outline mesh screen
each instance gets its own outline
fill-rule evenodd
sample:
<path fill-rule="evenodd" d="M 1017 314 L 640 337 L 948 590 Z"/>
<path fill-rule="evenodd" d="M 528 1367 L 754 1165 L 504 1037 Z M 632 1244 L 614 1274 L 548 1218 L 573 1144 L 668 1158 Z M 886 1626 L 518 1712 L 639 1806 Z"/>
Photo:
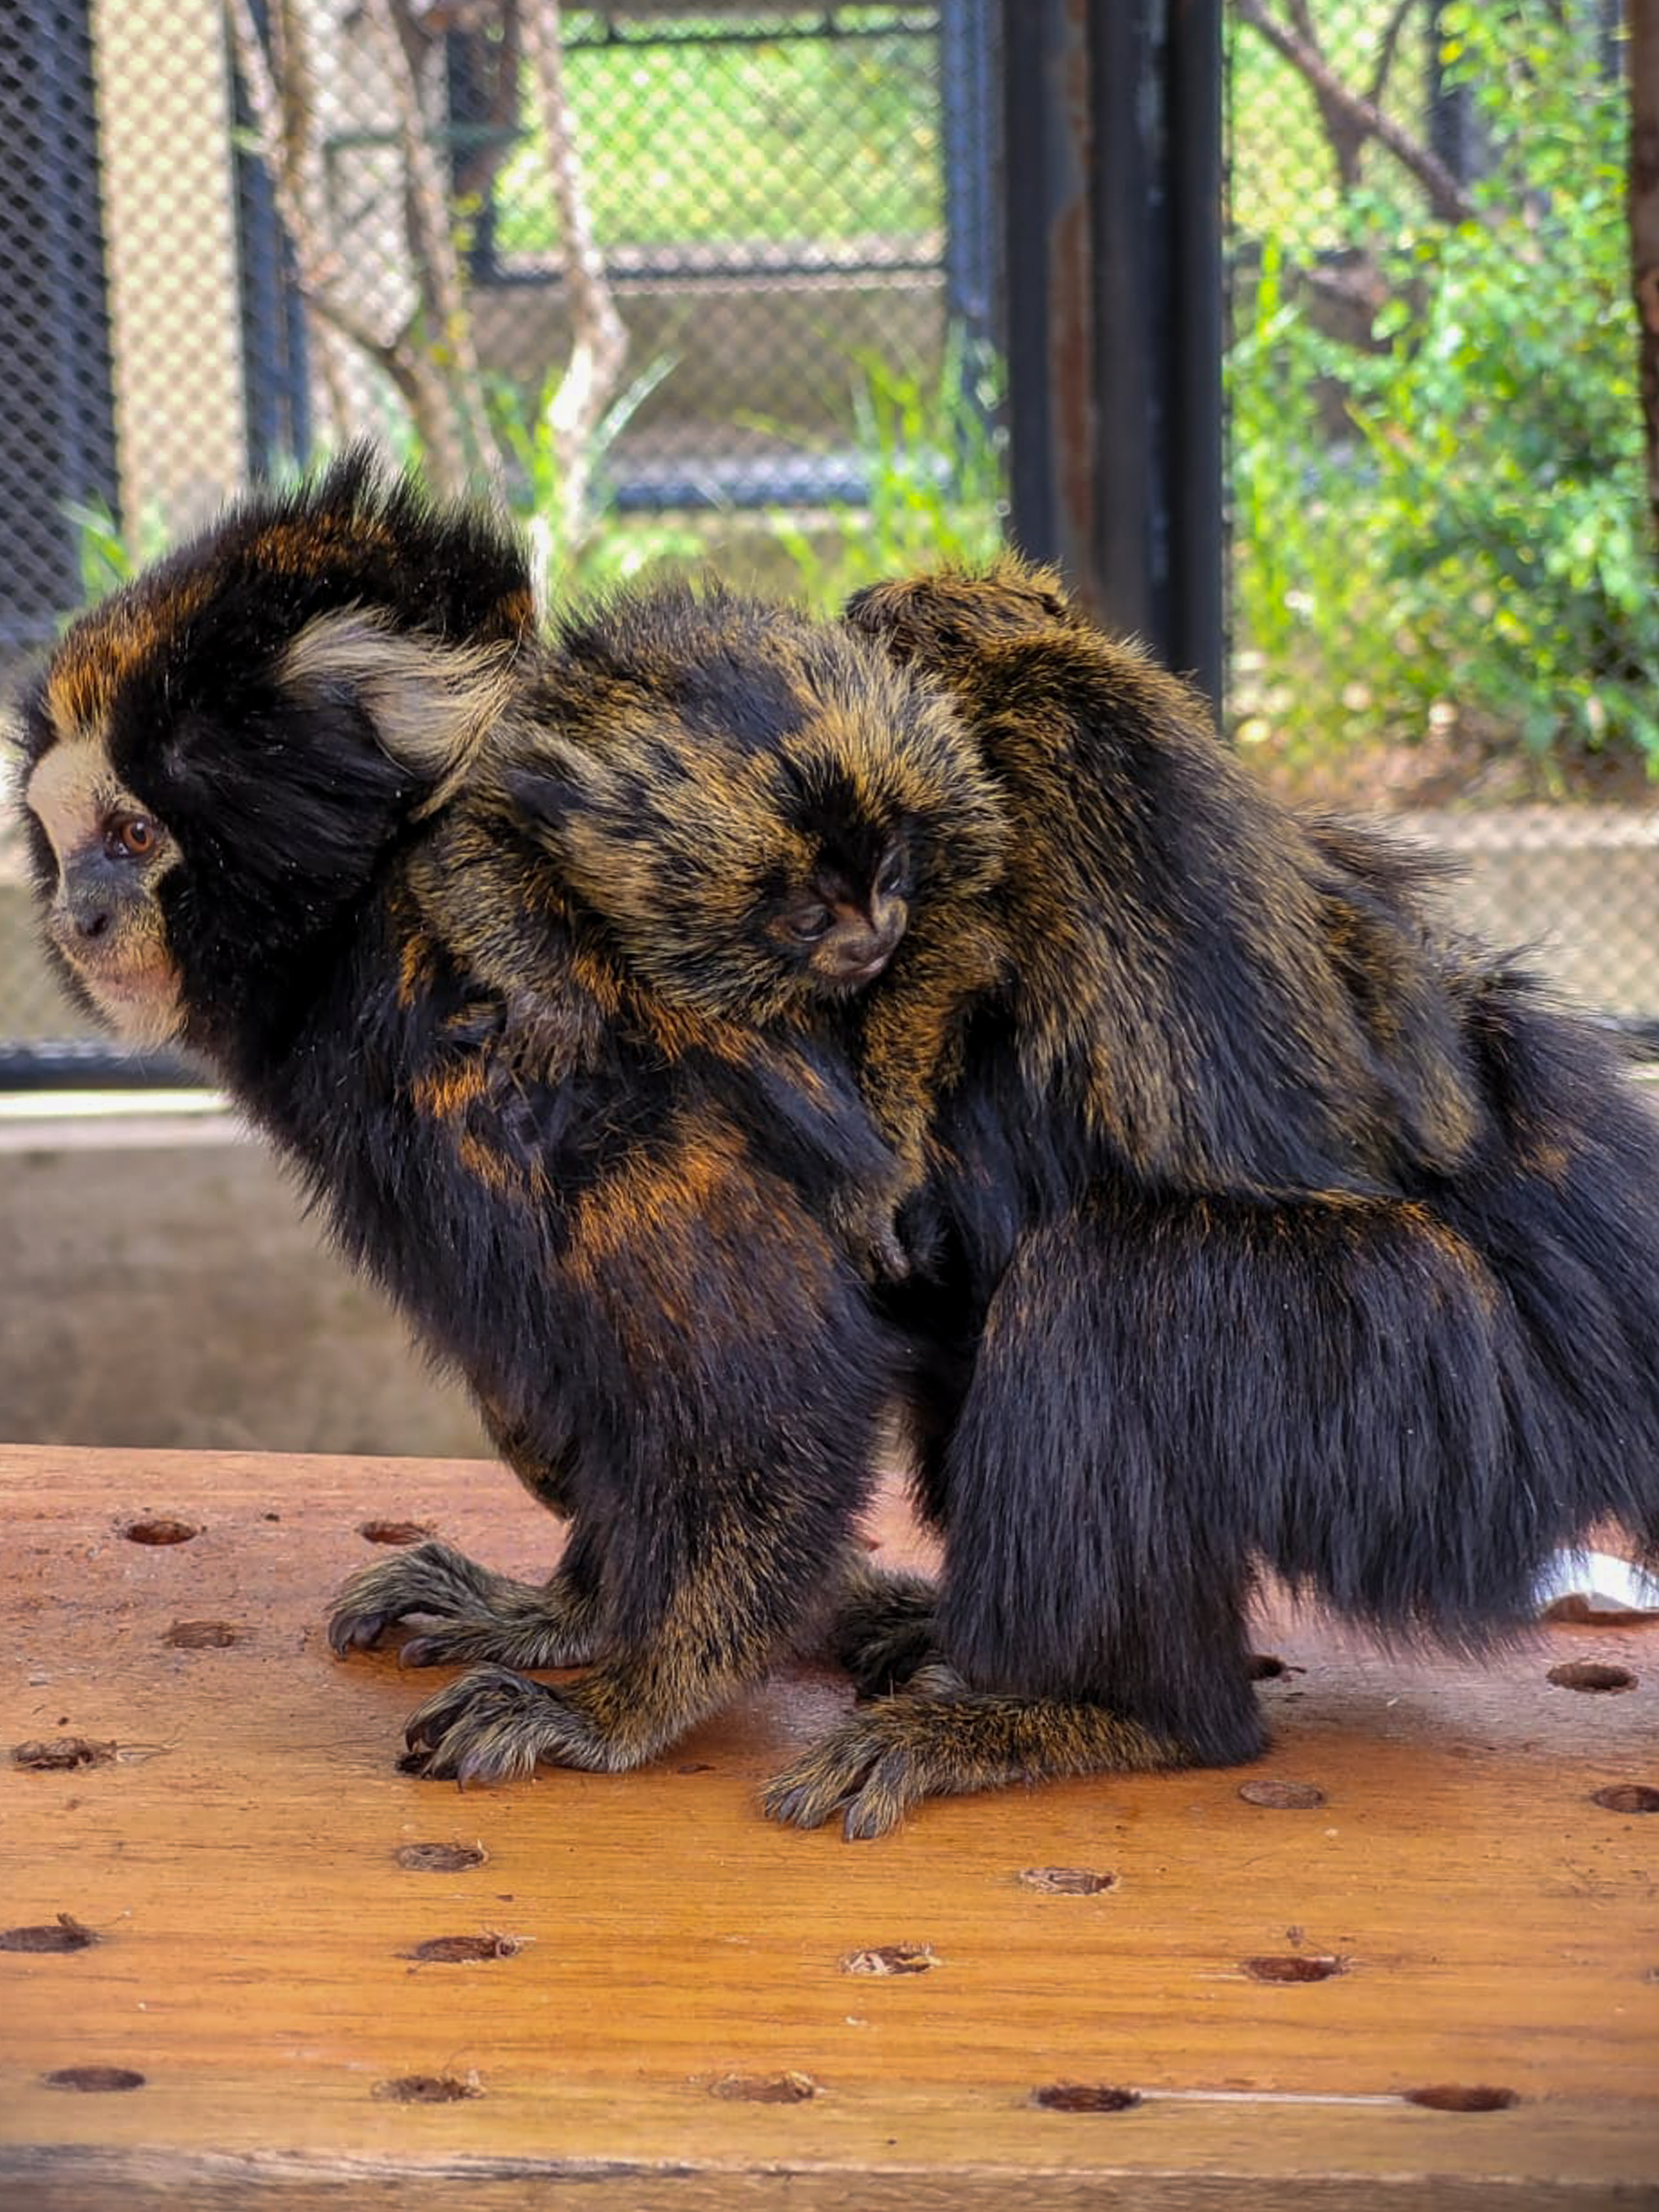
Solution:
<path fill-rule="evenodd" d="M 13 0 L 0 18 L 0 685 L 9 684 L 71 615 L 260 474 L 282 474 L 367 431 L 441 483 L 495 479 L 533 535 L 554 591 L 711 559 L 739 582 L 831 603 L 868 576 L 992 547 L 1000 531 L 995 17 L 1028 36 L 1024 13 L 966 0 L 931 7 L 643 4 L 563 9 L 560 99 L 550 105 L 539 0 Z M 1386 810 L 1468 865 L 1462 911 L 1491 936 L 1525 943 L 1577 998 L 1636 1023 L 1659 1019 L 1651 763 L 1659 754 L 1659 595 L 1653 592 L 1622 210 L 1625 114 L 1616 13 L 1607 0 L 1489 9 L 1407 0 L 1230 0 L 1231 674 L 1228 726 L 1246 757 L 1288 794 L 1339 809 Z M 0 1048 L 82 1034 L 33 955 L 14 847 L 0 830 Z M 572 461 L 549 416 L 586 316 L 567 257 L 585 241 L 623 333 Z M 574 231 L 550 158 L 562 143 L 579 179 Z"/>
<path fill-rule="evenodd" d="M 1232 732 L 1247 757 L 1282 791 L 1336 809 L 1397 812 L 1409 833 L 1453 854 L 1467 872 L 1453 896 L 1458 917 L 1501 944 L 1530 946 L 1532 961 L 1579 1000 L 1639 1025 L 1658 1018 L 1659 645 L 1623 198 L 1628 114 L 1617 8 L 1597 0 L 1493 9 L 1407 0 L 1236 0 L 1228 10 L 1231 156 Z"/>
<path fill-rule="evenodd" d="M 532 0 L 14 0 L 0 21 L 0 684 L 13 684 L 65 621 L 258 477 L 282 477 L 366 433 L 441 489 L 492 483 L 532 533 L 550 593 L 711 560 L 739 581 L 833 604 L 866 577 L 951 550 L 989 550 L 1000 528 L 991 303 L 991 21 L 989 0 L 797 8 L 665 1 L 559 10 Z M 16 1048 L 84 1036 L 33 951 L 14 834 L 0 829 L 0 1048 L 15 1073 L 39 1063 Z M 600 270 L 616 334 L 592 407 L 560 429 L 561 380 L 595 328 L 580 267 Z"/>

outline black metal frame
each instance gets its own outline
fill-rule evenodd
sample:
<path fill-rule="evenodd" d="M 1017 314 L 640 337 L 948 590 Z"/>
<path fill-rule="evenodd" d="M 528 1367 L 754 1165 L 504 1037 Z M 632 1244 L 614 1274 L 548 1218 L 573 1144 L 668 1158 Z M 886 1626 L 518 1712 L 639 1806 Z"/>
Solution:
<path fill-rule="evenodd" d="M 1029 554 L 1057 561 L 1086 601 L 1113 626 L 1136 633 L 1218 701 L 1223 678 L 1222 55 L 1220 0 L 1002 0 L 1005 222 L 1013 536 Z"/>
<path fill-rule="evenodd" d="M 10 274 L 9 295 L 0 321 L 0 386 L 9 397 L 0 423 L 0 490 L 20 503 L 17 526 L 0 503 L 0 653 L 30 652 L 50 641 L 55 614 L 77 603 L 80 589 L 76 530 L 66 511 L 70 502 L 100 501 L 115 515 L 118 497 L 107 318 L 103 311 L 104 270 L 88 0 L 10 0 L 0 16 L 0 256 Z M 51 573 L 40 575 L 41 537 L 52 538 Z M 55 528 L 42 532 L 42 509 L 54 514 Z"/>
<path fill-rule="evenodd" d="M 235 162 L 243 380 L 249 475 L 267 477 L 286 465 L 304 464 L 310 457 L 313 434 L 307 337 L 293 249 L 277 210 L 275 194 L 264 161 L 243 143 L 237 146 Z M 240 70 L 233 65 L 234 117 L 238 132 L 247 133 L 254 120 Z M 269 0 L 253 0 L 254 20 L 262 37 L 265 34 Z"/>

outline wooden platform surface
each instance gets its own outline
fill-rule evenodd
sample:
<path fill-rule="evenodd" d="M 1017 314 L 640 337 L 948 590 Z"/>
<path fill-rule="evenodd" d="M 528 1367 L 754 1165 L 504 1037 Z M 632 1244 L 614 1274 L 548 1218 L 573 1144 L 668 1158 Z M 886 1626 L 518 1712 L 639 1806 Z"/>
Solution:
<path fill-rule="evenodd" d="M 374 1553 L 365 1525 L 421 1522 L 510 1571 L 543 1571 L 558 1533 L 498 1468 L 409 1462 L 1 1449 L 0 2203 L 11 2212 L 97 2212 L 105 2206 L 489 2208 L 948 2208 L 1659 2204 L 1659 1815 L 1616 1808 L 1659 1803 L 1659 1626 L 1553 1627 L 1495 1672 L 1386 1657 L 1303 1624 L 1264 1626 L 1274 1750 L 1255 1769 L 1085 1782 L 926 1807 L 898 1836 L 864 1846 L 773 1828 L 755 1812 L 757 1785 L 848 1696 L 829 1674 L 782 1678 L 633 1777 L 543 1772 L 529 1784 L 465 1793 L 395 1771 L 403 1717 L 435 1681 L 380 1653 L 334 1661 L 321 1629 L 333 1588 Z M 82 1738 L 94 1764 L 18 1765 L 14 1747 Z M 1551 1669 L 1589 1664 L 1635 1680 L 1601 1691 L 1553 1685 Z M 872 1529 L 895 1562 L 915 1547 L 896 1503 Z M 164 1545 L 125 1532 L 167 1519 L 198 1533 Z"/>

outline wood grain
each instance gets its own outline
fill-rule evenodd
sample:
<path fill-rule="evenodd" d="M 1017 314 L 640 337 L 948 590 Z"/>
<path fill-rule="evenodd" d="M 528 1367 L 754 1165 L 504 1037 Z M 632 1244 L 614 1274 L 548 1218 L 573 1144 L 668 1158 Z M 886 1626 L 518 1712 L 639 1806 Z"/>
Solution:
<path fill-rule="evenodd" d="M 1553 1627 L 1495 1670 L 1384 1656 L 1289 1616 L 1262 1629 L 1284 1671 L 1261 1683 L 1276 1743 L 1254 1770 L 1092 1781 L 927 1807 L 895 1838 L 866 1846 L 770 1828 L 754 1809 L 763 1778 L 844 1706 L 844 1684 L 806 1669 L 775 1681 L 635 1776 L 544 1773 L 526 1785 L 462 1792 L 395 1772 L 403 1719 L 440 1676 L 400 1673 L 391 1653 L 333 1661 L 321 1631 L 332 1589 L 376 1551 L 358 1531 L 376 1520 L 424 1524 L 509 1571 L 544 1571 L 558 1531 L 491 1465 L 0 1448 L 0 1579 L 10 1625 L 0 1678 L 0 2203 L 29 2212 L 99 2212 L 103 2206 L 543 2206 L 568 2185 L 585 2207 L 1290 2206 L 1659 2204 L 1659 1817 L 1604 1810 L 1598 1790 L 1659 1788 L 1659 1628 Z M 60 1927 L 58 1915 L 97 1939 L 63 1951 L 5 1949 L 3 1930 Z M 1442 2087 L 1512 2093 L 1500 2110 L 1425 2109 L 1407 2093 Z M 1571 1690 L 1547 1675 L 1577 1661 L 1623 1669 L 1629 1689 Z M 18 1767 L 13 1747 L 83 1739 L 92 1764 Z M 891 1499 L 872 1526 L 884 1558 L 915 1558 L 915 1534 Z M 129 2088 L 52 2086 L 48 2075 L 91 2068 L 143 2075 Z M 146 1519 L 195 1528 L 186 1541 L 143 1545 L 123 1532 Z M 1077 2094 L 1033 2102 L 1054 2087 L 1134 2092 L 1123 2110 Z"/>

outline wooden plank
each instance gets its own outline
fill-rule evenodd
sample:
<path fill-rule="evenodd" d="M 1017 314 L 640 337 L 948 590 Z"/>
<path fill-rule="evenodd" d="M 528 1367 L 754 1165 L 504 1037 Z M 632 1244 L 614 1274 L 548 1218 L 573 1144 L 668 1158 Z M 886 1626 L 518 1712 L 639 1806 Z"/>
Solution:
<path fill-rule="evenodd" d="M 1255 1770 L 1087 1781 L 927 1807 L 896 1837 L 866 1846 L 771 1828 L 754 1810 L 758 1784 L 847 1700 L 835 1676 L 803 1669 L 769 1686 L 633 1777 L 542 1773 L 527 1784 L 464 1793 L 394 1771 L 403 1718 L 435 1680 L 379 1653 L 335 1662 L 321 1630 L 331 1590 L 374 1551 L 358 1531 L 374 1519 L 422 1522 L 509 1571 L 541 1572 L 556 1552 L 556 1528 L 489 1465 L 0 1449 L 0 1571 L 12 1625 L 0 1666 L 0 1925 L 85 1928 L 97 1941 L 61 1954 L 0 1950 L 0 2204 L 46 2212 L 106 2206 L 530 2206 L 577 2191 L 589 2207 L 1313 2206 L 1659 2203 L 1659 1820 L 1596 1804 L 1607 1787 L 1659 1790 L 1659 1629 L 1555 1626 L 1494 1671 L 1381 1655 L 1291 1617 L 1262 1632 L 1286 1671 L 1262 1683 L 1276 1744 Z M 75 1771 L 20 1770 L 9 1747 L 72 1735 L 116 1752 Z M 452 1936 L 501 1937 L 498 1955 L 459 1964 L 413 1960 L 417 1944 Z M 1513 2094 L 1501 2110 L 1420 2108 L 1407 2093 L 1436 2085 Z M 1031 2101 L 1057 2084 L 1135 2092 L 1124 2110 L 1066 2109 Z M 1547 1678 L 1572 1661 L 1622 1669 L 1632 1687 L 1577 1692 Z M 1241 1785 L 1311 1784 L 1322 1799 L 1302 1808 L 1249 1803 Z M 872 1533 L 896 1564 L 919 1547 L 891 1498 Z M 915 1946 L 922 1972 L 848 1972 L 860 1952 Z M 199 1530 L 185 1543 L 143 1545 L 122 1531 L 166 1516 Z M 447 1871 L 399 1863 L 417 1843 L 484 1855 Z M 1024 1871 L 1057 1868 L 1109 1877 L 1097 1889 L 1032 1887 Z M 75 2090 L 50 2075 L 125 2069 L 142 2086 Z"/>

